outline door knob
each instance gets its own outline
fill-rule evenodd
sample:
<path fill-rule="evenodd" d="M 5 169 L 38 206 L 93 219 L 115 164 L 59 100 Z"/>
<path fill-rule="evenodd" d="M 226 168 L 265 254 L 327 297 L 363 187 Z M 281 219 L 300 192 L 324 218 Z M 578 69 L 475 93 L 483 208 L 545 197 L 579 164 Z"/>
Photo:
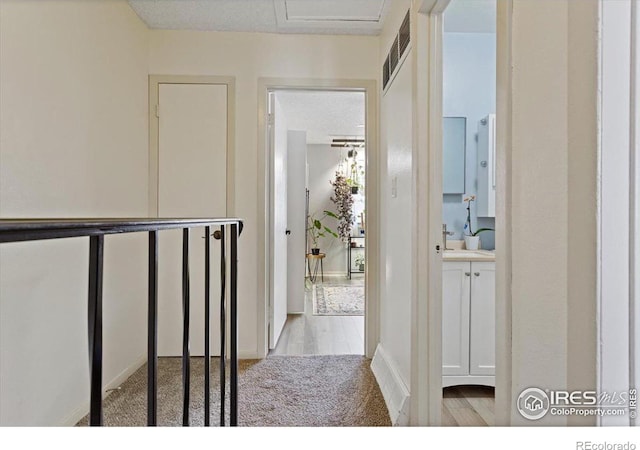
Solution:
<path fill-rule="evenodd" d="M 469 272 L 465 272 L 465 276 L 469 276 L 472 274 Z"/>
<path fill-rule="evenodd" d="M 213 236 L 216 240 L 220 240 L 221 238 L 221 231 L 219 230 L 215 230 L 213 234 Z"/>
<path fill-rule="evenodd" d="M 290 235 L 291 234 L 291 230 L 287 229 L 285 232 L 286 235 Z"/>

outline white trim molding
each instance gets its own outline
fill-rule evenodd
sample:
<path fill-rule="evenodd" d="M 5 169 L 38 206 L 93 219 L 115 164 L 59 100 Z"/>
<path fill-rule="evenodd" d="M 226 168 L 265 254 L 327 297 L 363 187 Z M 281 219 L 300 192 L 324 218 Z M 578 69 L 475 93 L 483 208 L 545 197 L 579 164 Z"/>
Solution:
<path fill-rule="evenodd" d="M 391 419 L 392 425 L 397 426 L 404 426 L 409 425 L 409 411 L 410 402 L 409 391 L 406 385 L 401 378 L 395 362 L 389 358 L 383 349 L 382 345 L 379 344 L 372 359 L 371 368 L 382 393 Z"/>
<path fill-rule="evenodd" d="M 598 261 L 598 391 L 608 393 L 629 391 L 633 371 L 632 356 L 630 352 L 633 347 L 631 331 L 633 326 L 631 289 L 633 281 L 630 270 L 633 259 L 633 235 L 634 209 L 632 192 L 633 187 L 634 164 L 631 139 L 634 129 L 631 122 L 634 106 L 630 100 L 635 97 L 632 76 L 632 4 L 631 0 L 610 1 L 600 0 L 599 105 L 600 113 L 599 160 Z M 628 416 L 598 418 L 598 425 L 630 425 Z"/>
<path fill-rule="evenodd" d="M 631 29 L 632 37 L 631 74 L 632 80 L 631 91 L 631 150 L 630 154 L 631 180 L 631 218 L 630 241 L 631 257 L 630 270 L 631 274 L 630 287 L 630 321 L 631 333 L 630 356 L 631 361 L 630 370 L 630 380 L 632 388 L 640 386 L 640 330 L 640 193 L 640 70 L 640 34 L 638 30 L 640 26 L 640 15 L 637 2 L 633 2 L 631 8 L 632 24 Z M 640 419 L 636 418 L 632 419 L 631 425 L 640 426 Z"/>
<path fill-rule="evenodd" d="M 103 399 L 105 399 L 110 395 L 111 391 L 117 388 L 121 385 L 147 362 L 147 355 L 146 352 L 135 359 L 133 364 L 126 368 L 109 382 L 103 386 L 102 395 Z M 90 405 L 89 401 L 87 401 L 73 411 L 63 419 L 59 424 L 59 426 L 70 427 L 74 426 L 90 412 Z"/>
<path fill-rule="evenodd" d="M 441 244 L 442 206 L 442 122 L 443 69 L 442 58 L 443 14 L 451 0 L 414 0 L 412 11 L 412 36 L 415 73 L 414 80 L 414 148 L 413 152 L 414 170 L 414 209 L 412 239 L 415 244 L 412 258 L 415 277 L 412 291 L 411 425 L 441 425 L 442 387 L 442 257 L 435 247 Z M 511 180 L 511 105 L 512 93 L 511 52 L 512 0 L 502 0 L 498 2 L 497 23 L 497 134 L 496 250 L 496 425 L 510 425 L 512 406 L 511 389 L 512 381 L 511 354 L 512 350 L 511 311 Z"/>
<path fill-rule="evenodd" d="M 356 91 L 365 92 L 365 136 L 367 149 L 366 154 L 366 197 L 367 201 L 366 214 L 367 231 L 365 244 L 367 248 L 365 265 L 366 269 L 365 296 L 365 356 L 372 358 L 379 340 L 379 279 L 369 274 L 378 273 L 380 261 L 379 241 L 379 195 L 378 90 L 376 80 L 338 79 L 258 78 L 258 169 L 258 213 L 259 229 L 257 255 L 258 264 L 257 297 L 258 357 L 264 358 L 268 352 L 269 295 L 271 279 L 270 268 L 270 192 L 269 162 L 266 120 L 267 116 L 268 92 L 276 90 Z"/>
<path fill-rule="evenodd" d="M 200 84 L 223 85 L 227 86 L 227 142 L 226 163 L 227 167 L 226 174 L 227 181 L 226 196 L 226 215 L 233 217 L 235 209 L 235 91 L 235 77 L 227 76 L 175 75 L 159 75 L 151 74 L 149 78 L 149 217 L 158 217 L 158 188 L 159 122 L 158 108 L 159 100 L 159 84 Z"/>

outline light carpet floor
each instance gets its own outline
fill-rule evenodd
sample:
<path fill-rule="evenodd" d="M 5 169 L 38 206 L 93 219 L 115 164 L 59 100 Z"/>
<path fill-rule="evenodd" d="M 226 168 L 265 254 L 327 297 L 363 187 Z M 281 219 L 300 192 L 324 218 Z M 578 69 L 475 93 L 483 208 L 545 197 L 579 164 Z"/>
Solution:
<path fill-rule="evenodd" d="M 346 355 L 342 356 L 269 356 L 262 360 L 243 360 L 239 361 L 238 412 L 239 426 L 391 426 L 383 397 L 370 369 L 370 360 L 362 356 Z M 131 376 L 121 387 L 106 398 L 104 404 L 104 425 L 109 426 L 146 426 L 146 364 Z M 158 381 L 158 426 L 180 426 L 182 419 L 181 358 L 159 358 Z M 204 406 L 203 377 L 204 369 L 203 358 L 191 358 L 191 397 L 190 420 L 191 426 L 202 426 Z M 219 423 L 220 401 L 218 377 L 218 360 L 214 358 L 211 365 L 212 376 L 211 385 L 211 422 L 214 427 Z M 87 425 L 86 416 L 77 425 Z M 226 415 L 229 410 L 227 393 Z"/>

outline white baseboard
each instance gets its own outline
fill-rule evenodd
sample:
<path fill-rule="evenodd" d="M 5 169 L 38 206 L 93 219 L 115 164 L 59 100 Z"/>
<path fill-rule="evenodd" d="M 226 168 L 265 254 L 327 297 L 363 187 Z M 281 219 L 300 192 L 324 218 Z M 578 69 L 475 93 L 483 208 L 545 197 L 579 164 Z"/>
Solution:
<path fill-rule="evenodd" d="M 106 391 L 116 388 L 125 382 L 128 378 L 147 362 L 147 357 L 146 353 L 136 359 L 133 364 L 125 369 L 103 387 L 103 399 L 110 395 Z M 89 402 L 85 402 L 77 408 L 60 422 L 58 426 L 75 426 L 77 422 L 87 415 L 89 412 L 90 406 Z"/>
<path fill-rule="evenodd" d="M 409 408 L 410 396 L 408 388 L 401 378 L 398 371 L 395 363 L 385 352 L 381 344 L 378 344 L 371 364 L 371 368 L 378 383 L 384 398 L 391 420 L 393 426 L 407 426 L 409 423 Z"/>

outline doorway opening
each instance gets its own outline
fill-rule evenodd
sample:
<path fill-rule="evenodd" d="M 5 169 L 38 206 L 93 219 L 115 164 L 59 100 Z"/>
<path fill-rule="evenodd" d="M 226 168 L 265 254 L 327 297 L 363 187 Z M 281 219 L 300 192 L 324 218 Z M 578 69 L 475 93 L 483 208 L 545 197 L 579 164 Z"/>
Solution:
<path fill-rule="evenodd" d="M 366 151 L 366 96 L 362 90 L 273 89 L 268 91 L 267 128 L 271 173 L 270 192 L 271 250 L 270 255 L 271 269 L 270 312 L 268 331 L 270 355 L 332 355 L 365 353 L 366 275 Z"/>
<path fill-rule="evenodd" d="M 442 54 L 442 330 L 442 426 L 491 426 L 495 424 L 496 348 L 495 226 L 496 214 L 496 48 L 496 1 L 479 2 L 471 9 L 467 1 L 451 0 L 443 15 Z"/>

